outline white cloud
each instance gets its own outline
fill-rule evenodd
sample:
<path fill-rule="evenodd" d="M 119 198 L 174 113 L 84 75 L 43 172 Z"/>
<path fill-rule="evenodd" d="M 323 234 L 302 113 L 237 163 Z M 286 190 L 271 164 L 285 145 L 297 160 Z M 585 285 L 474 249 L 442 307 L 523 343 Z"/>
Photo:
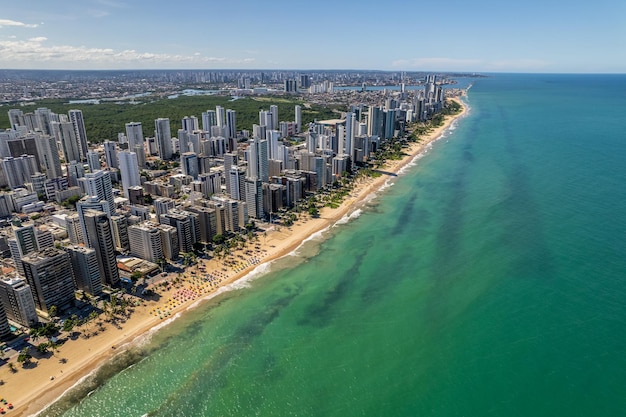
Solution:
<path fill-rule="evenodd" d="M 8 19 L 0 19 L 0 28 L 8 26 L 18 27 L 35 28 L 39 26 L 38 24 L 29 24 L 21 22 Z"/>
<path fill-rule="evenodd" d="M 126 3 L 117 1 L 109 0 L 95 0 L 94 3 L 105 6 L 116 8 L 126 8 L 130 7 Z"/>
<path fill-rule="evenodd" d="M 199 52 L 192 55 L 174 55 L 162 53 L 142 52 L 134 50 L 115 50 L 111 48 L 92 48 L 84 46 L 58 45 L 46 45 L 46 37 L 37 37 L 26 40 L 16 40 L 0 41 L 0 67 L 20 65 L 24 67 L 30 67 L 34 66 L 48 68 L 71 67 L 75 66 L 95 68 L 121 68 L 125 67 L 156 68 L 168 66 L 187 67 L 199 67 L 203 65 L 216 64 L 233 65 L 254 63 L 254 58 L 237 59 L 225 57 L 202 56 Z"/>
<path fill-rule="evenodd" d="M 111 14 L 110 12 L 102 10 L 95 10 L 91 9 L 93 10 L 88 10 L 87 13 L 91 16 L 96 18 L 100 18 L 108 16 Z"/>

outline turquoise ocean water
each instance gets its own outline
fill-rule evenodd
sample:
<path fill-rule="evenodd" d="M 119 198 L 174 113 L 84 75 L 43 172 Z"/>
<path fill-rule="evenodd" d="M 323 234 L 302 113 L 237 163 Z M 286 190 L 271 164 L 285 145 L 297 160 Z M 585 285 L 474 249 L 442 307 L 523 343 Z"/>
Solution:
<path fill-rule="evenodd" d="M 148 343 L 103 368 L 92 383 L 47 414 L 71 416 L 626 416 L 626 76 L 592 75 L 497 75 L 476 80 L 467 97 L 471 110 L 442 140 L 353 217 L 303 245 L 296 254 L 272 264 L 271 272 L 198 307 L 153 336 Z"/>

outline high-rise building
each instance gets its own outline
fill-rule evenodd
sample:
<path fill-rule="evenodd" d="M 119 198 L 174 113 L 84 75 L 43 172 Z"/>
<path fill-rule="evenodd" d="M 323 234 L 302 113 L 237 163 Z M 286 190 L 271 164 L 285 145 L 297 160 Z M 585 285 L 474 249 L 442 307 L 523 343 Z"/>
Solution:
<path fill-rule="evenodd" d="M 36 308 L 47 313 L 52 305 L 56 306 L 61 311 L 69 307 L 74 299 L 74 292 L 75 284 L 69 256 L 65 251 L 54 248 L 47 248 L 42 251 L 33 252 L 22 259 L 26 281 L 31 288 Z"/>
<path fill-rule="evenodd" d="M 8 338 L 11 333 L 11 329 L 8 320 L 4 307 L 0 304 L 0 338 Z"/>
<path fill-rule="evenodd" d="M 76 209 L 81 231 L 77 237 L 81 238 L 83 243 L 87 243 L 86 229 L 85 218 L 84 220 L 85 213 L 89 210 L 94 210 L 101 211 L 106 213 L 110 212 L 109 204 L 107 200 L 102 200 L 97 196 L 91 196 L 87 195 L 80 199 L 76 204 Z M 67 235 L 70 235 L 69 230 Z"/>
<path fill-rule="evenodd" d="M 199 130 L 199 126 L 198 119 L 196 116 L 187 117 L 186 115 L 182 120 L 182 129 L 186 131 L 188 133 L 192 133 L 195 131 Z"/>
<path fill-rule="evenodd" d="M 118 154 L 119 160 L 119 166 L 124 194 L 124 195 L 129 200 L 129 187 L 137 186 L 141 186 L 141 181 L 137 156 L 138 155 L 134 152 L 123 151 Z"/>
<path fill-rule="evenodd" d="M 163 256 L 165 259 L 172 260 L 178 258 L 180 251 L 179 244 L 179 240 L 178 233 L 176 227 L 171 226 L 166 224 L 159 224 L 157 227 L 161 237 Z"/>
<path fill-rule="evenodd" d="M 179 250 L 184 253 L 193 251 L 193 246 L 198 240 L 200 232 L 196 214 L 184 211 L 176 210 L 172 210 L 168 213 L 162 214 L 159 218 L 159 223 L 168 225 L 176 228 L 177 232 Z"/>
<path fill-rule="evenodd" d="M 122 216 L 112 216 L 111 218 L 112 232 L 115 246 L 118 251 L 124 252 L 129 250 L 128 229 L 128 222 L 126 217 Z"/>
<path fill-rule="evenodd" d="M 23 266 L 21 261 L 23 257 L 38 250 L 39 250 L 34 225 L 28 225 L 24 226 L 20 225 L 18 226 L 13 226 L 13 231 L 14 237 L 7 240 L 14 263 L 19 274 L 23 276 L 24 274 Z"/>
<path fill-rule="evenodd" d="M 100 162 L 100 156 L 97 151 L 90 150 L 87 154 L 87 163 L 89 167 L 90 172 L 94 172 L 101 169 L 102 168 Z"/>
<path fill-rule="evenodd" d="M 349 156 L 352 161 L 354 158 L 354 148 L 355 126 L 355 113 L 348 112 L 346 116 L 346 120 L 345 143 L 345 154 Z"/>
<path fill-rule="evenodd" d="M 18 109 L 11 109 L 8 111 L 8 115 L 10 122 L 11 127 L 9 128 L 14 129 L 23 124 L 23 111 Z"/>
<path fill-rule="evenodd" d="M 76 137 L 78 141 L 80 157 L 80 161 L 85 161 L 87 156 L 88 148 L 88 143 L 84 121 L 83 114 L 81 110 L 69 110 L 68 113 L 69 119 L 73 127 Z"/>
<path fill-rule="evenodd" d="M 111 226 L 107 213 L 95 210 L 87 210 L 83 216 L 85 224 L 86 236 L 86 244 L 95 250 L 97 255 L 100 272 L 103 282 L 113 286 L 119 283 L 119 275 Z"/>
<path fill-rule="evenodd" d="M 144 138 L 142 128 L 142 122 L 130 122 L 125 124 L 126 134 L 128 142 L 129 147 L 127 148 L 132 151 L 133 151 L 136 145 L 140 145 L 143 147 Z"/>
<path fill-rule="evenodd" d="M 72 161 L 81 161 L 80 146 L 73 124 L 69 122 L 52 122 L 52 129 L 58 142 L 61 142 L 65 162 L 68 163 Z"/>
<path fill-rule="evenodd" d="M 58 149 L 55 138 L 53 136 L 45 135 L 39 135 L 35 138 L 40 158 L 40 164 L 46 174 L 47 178 L 52 179 L 57 178 L 62 176 L 62 172 L 60 159 Z"/>
<path fill-rule="evenodd" d="M 297 92 L 297 84 L 296 80 L 292 79 L 288 79 L 284 81 L 284 91 L 287 92 Z"/>
<path fill-rule="evenodd" d="M 266 137 L 268 144 L 268 159 L 280 159 L 279 151 L 278 151 L 280 132 L 276 130 L 266 130 Z"/>
<path fill-rule="evenodd" d="M 236 167 L 238 164 L 238 158 L 236 153 L 224 153 L 224 167 L 225 179 L 226 193 L 229 194 L 231 193 L 231 189 L 230 182 L 229 173 L 232 167 Z"/>
<path fill-rule="evenodd" d="M 226 112 L 226 124 L 228 137 L 227 137 L 229 145 L 229 151 L 232 152 L 236 151 L 237 138 L 236 119 L 236 111 L 228 109 Z"/>
<path fill-rule="evenodd" d="M 198 160 L 196 153 L 192 152 L 188 152 L 181 154 L 180 160 L 180 164 L 182 169 L 183 174 L 188 175 L 196 179 L 197 179 L 199 173 L 199 169 Z"/>
<path fill-rule="evenodd" d="M 102 293 L 102 280 L 97 253 L 95 249 L 82 246 L 73 246 L 63 247 L 69 255 L 75 278 L 77 288 L 91 295 L 98 295 Z"/>
<path fill-rule="evenodd" d="M 175 208 L 175 200 L 165 197 L 161 197 L 154 200 L 153 204 L 155 209 L 155 212 L 157 219 L 162 215 L 166 213 Z"/>
<path fill-rule="evenodd" d="M 302 113 L 301 106 L 296 104 L 295 109 L 295 117 L 296 129 L 296 133 L 301 133 L 302 129 Z"/>
<path fill-rule="evenodd" d="M 384 114 L 384 134 L 383 139 L 390 139 L 395 136 L 396 118 L 396 110 L 387 110 Z"/>
<path fill-rule="evenodd" d="M 269 110 L 272 115 L 272 122 L 271 126 L 267 126 L 273 130 L 277 130 L 278 128 L 278 106 L 276 105 L 271 105 Z"/>
<path fill-rule="evenodd" d="M 163 160 L 170 160 L 173 154 L 171 133 L 170 124 L 169 118 L 159 118 L 155 120 L 155 138 L 159 157 Z"/>
<path fill-rule="evenodd" d="M 303 89 L 308 89 L 311 85 L 311 83 L 309 75 L 303 74 L 301 75 L 300 76 L 300 88 Z"/>
<path fill-rule="evenodd" d="M 225 112 L 224 108 L 220 106 L 216 106 L 216 118 L 217 126 L 220 127 L 225 127 L 226 125 Z"/>
<path fill-rule="evenodd" d="M 84 191 L 87 196 L 97 196 L 99 200 L 105 200 L 109 203 L 107 214 L 112 216 L 115 212 L 115 204 L 111 180 L 109 172 L 100 170 L 94 172 L 85 174 L 84 178 L 79 179 L 79 182 Z"/>
<path fill-rule="evenodd" d="M 247 212 L 249 217 L 252 217 L 257 219 L 261 219 L 265 217 L 264 213 L 263 200 L 262 181 L 257 178 L 245 178 L 245 199 L 247 206 Z"/>
<path fill-rule="evenodd" d="M 126 134 L 129 143 L 128 150 L 137 154 L 138 164 L 140 168 L 144 168 L 146 163 L 146 154 L 144 144 L 144 138 L 142 128 L 142 124 L 139 122 L 131 122 L 126 124 Z"/>
<path fill-rule="evenodd" d="M 163 258 L 163 251 L 161 234 L 156 225 L 150 222 L 144 222 L 139 224 L 130 226 L 128 228 L 128 232 L 131 255 L 153 262 Z"/>
<path fill-rule="evenodd" d="M 13 189 L 23 187 L 25 183 L 30 182 L 30 177 L 38 171 L 34 155 L 23 155 L 16 158 L 10 157 L 6 157 L 0 161 L 6 177 L 9 187 Z"/>
<path fill-rule="evenodd" d="M 198 215 L 198 223 L 200 232 L 199 241 L 206 244 L 211 243 L 214 236 L 217 234 L 216 229 L 216 216 L 215 209 L 207 207 L 199 206 L 194 206 L 187 207 L 187 210 Z"/>
<path fill-rule="evenodd" d="M 250 143 L 248 149 L 248 168 L 247 177 L 252 178 L 257 178 L 264 182 L 268 182 L 269 178 L 269 165 L 268 144 L 268 140 L 261 140 L 254 138 Z"/>
<path fill-rule="evenodd" d="M 117 151 L 117 143 L 113 141 L 105 141 L 103 145 L 104 149 L 104 154 L 106 163 L 109 168 L 114 168 L 119 169 L 119 165 Z"/>
<path fill-rule="evenodd" d="M 217 118 L 216 111 L 214 110 L 206 110 L 208 111 L 202 113 L 202 130 L 206 132 L 210 132 L 211 131 L 211 127 L 216 126 L 217 126 Z"/>
<path fill-rule="evenodd" d="M 32 327 L 38 322 L 33 294 L 30 287 L 25 280 L 18 278 L 3 277 L 0 281 L 0 302 L 4 307 L 8 319 L 23 326 Z"/>
<path fill-rule="evenodd" d="M 377 136 L 382 137 L 383 133 L 382 129 L 383 125 L 383 113 L 381 107 L 371 106 L 370 105 L 368 113 L 368 130 L 367 132 L 368 136 Z"/>
<path fill-rule="evenodd" d="M 80 184 L 79 180 L 85 177 L 85 171 L 82 163 L 76 160 L 72 160 L 69 165 L 67 169 L 67 173 L 69 186 L 77 186 Z"/>
<path fill-rule="evenodd" d="M 75 245 L 83 244 L 86 241 L 83 235 L 82 222 L 79 213 L 74 213 L 65 217 L 65 224 L 68 234 L 68 238 L 70 242 Z"/>

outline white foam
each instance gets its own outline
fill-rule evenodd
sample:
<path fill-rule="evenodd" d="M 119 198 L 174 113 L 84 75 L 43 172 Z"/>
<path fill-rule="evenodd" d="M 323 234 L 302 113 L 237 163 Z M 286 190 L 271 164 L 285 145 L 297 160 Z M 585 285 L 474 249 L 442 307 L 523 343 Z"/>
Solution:
<path fill-rule="evenodd" d="M 383 184 L 381 187 L 379 187 L 378 191 L 383 191 L 387 189 L 388 188 L 392 187 L 394 184 L 392 180 L 391 179 L 387 179 Z"/>
<path fill-rule="evenodd" d="M 362 210 L 360 209 L 356 209 L 356 210 L 349 214 L 345 215 L 340 219 L 334 223 L 333 227 L 340 225 L 345 224 L 357 218 L 362 214 Z"/>

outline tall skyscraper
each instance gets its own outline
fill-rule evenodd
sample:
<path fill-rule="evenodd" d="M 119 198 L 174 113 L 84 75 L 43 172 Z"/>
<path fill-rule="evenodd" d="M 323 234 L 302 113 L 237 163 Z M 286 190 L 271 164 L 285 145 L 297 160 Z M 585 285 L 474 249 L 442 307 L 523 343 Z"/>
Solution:
<path fill-rule="evenodd" d="M 226 125 L 225 112 L 224 108 L 220 106 L 216 106 L 216 110 L 217 126 L 219 127 L 223 127 Z"/>
<path fill-rule="evenodd" d="M 119 165 L 117 151 L 117 143 L 113 141 L 105 141 L 103 144 L 104 150 L 104 154 L 106 163 L 109 168 L 114 168 L 119 169 Z"/>
<path fill-rule="evenodd" d="M 52 122 L 52 128 L 55 133 L 56 139 L 61 142 L 64 155 L 64 159 L 66 163 L 70 163 L 72 161 L 81 161 L 80 146 L 73 124 L 69 122 Z"/>
<path fill-rule="evenodd" d="M 129 226 L 128 231 L 130 250 L 131 255 L 153 262 L 163 258 L 163 248 L 161 234 L 159 230 L 155 224 L 149 222 L 145 222 L 140 224 Z"/>
<path fill-rule="evenodd" d="M 128 231 L 128 222 L 126 217 L 122 216 L 112 216 L 111 221 L 113 237 L 116 250 L 124 252 L 129 250 Z"/>
<path fill-rule="evenodd" d="M 187 116 L 182 119 L 182 129 L 184 130 L 188 133 L 192 133 L 195 131 L 199 130 L 199 125 L 197 117 L 195 116 L 187 117 Z"/>
<path fill-rule="evenodd" d="M 174 209 L 176 204 L 174 200 L 166 197 L 160 197 L 155 199 L 153 203 L 155 209 L 155 213 L 158 220 L 163 214 L 170 212 L 170 210 Z"/>
<path fill-rule="evenodd" d="M 13 226 L 13 231 L 14 237 L 8 239 L 8 244 L 16 269 L 21 276 L 24 276 L 24 269 L 21 261 L 23 257 L 38 250 L 39 250 L 35 233 L 35 230 L 33 225 L 20 226 Z"/>
<path fill-rule="evenodd" d="M 196 179 L 197 179 L 199 172 L 199 168 L 197 155 L 193 152 L 188 152 L 181 154 L 180 163 L 182 170 L 183 174 L 188 175 Z"/>
<path fill-rule="evenodd" d="M 87 154 L 87 161 L 89 168 L 90 172 L 94 172 L 101 169 L 100 160 L 100 156 L 96 151 L 90 150 Z"/>
<path fill-rule="evenodd" d="M 102 280 L 98 259 L 98 255 L 95 249 L 82 246 L 69 246 L 64 248 L 69 255 L 76 282 L 76 287 L 80 290 L 92 295 L 98 295 L 102 293 Z"/>
<path fill-rule="evenodd" d="M 236 153 L 224 153 L 224 169 L 225 179 L 226 193 L 230 195 L 231 191 L 230 178 L 230 172 L 232 168 L 238 166 L 238 159 Z"/>
<path fill-rule="evenodd" d="M 109 205 L 107 214 L 112 215 L 115 213 L 115 205 L 111 179 L 109 174 L 107 171 L 99 170 L 92 173 L 85 174 L 85 177 L 79 180 L 82 186 L 84 191 L 87 196 L 97 196 L 99 200 L 106 200 Z"/>
<path fill-rule="evenodd" d="M 295 117 L 296 129 L 296 133 L 301 133 L 302 129 L 302 113 L 301 106 L 296 104 L 295 109 Z"/>
<path fill-rule="evenodd" d="M 142 128 L 142 122 L 130 122 L 125 124 L 126 134 L 129 146 L 128 149 L 132 151 L 134 150 L 135 146 L 139 144 L 143 146 L 144 138 Z"/>
<path fill-rule="evenodd" d="M 139 122 L 131 122 L 126 124 L 126 135 L 128 139 L 129 144 L 128 149 L 131 152 L 135 152 L 137 155 L 138 164 L 139 168 L 144 168 L 146 163 L 146 155 L 144 143 L 144 138 L 142 128 L 142 124 Z"/>
<path fill-rule="evenodd" d="M 269 178 L 269 167 L 268 140 L 261 140 L 254 138 L 249 142 L 248 153 L 248 168 L 247 177 L 252 178 L 257 178 L 264 182 L 268 182 Z"/>
<path fill-rule="evenodd" d="M 74 290 L 75 286 L 73 272 L 68 254 L 60 249 L 52 248 L 47 248 L 42 251 L 34 252 L 24 257 L 22 261 L 24 268 L 26 280 L 31 288 L 36 307 L 40 310 L 47 313 L 52 305 L 56 306 L 61 311 L 69 307 L 74 299 Z"/>
<path fill-rule="evenodd" d="M 11 334 L 11 330 L 5 310 L 1 304 L 0 307 L 0 338 L 6 338 Z"/>
<path fill-rule="evenodd" d="M 6 177 L 9 187 L 13 189 L 23 187 L 25 183 L 30 182 L 30 178 L 38 171 L 36 161 L 34 155 L 23 155 L 20 157 L 15 158 L 11 157 L 7 157 L 0 161 Z"/>
<path fill-rule="evenodd" d="M 354 148 L 355 126 L 355 113 L 348 112 L 346 116 L 346 120 L 345 143 L 345 154 L 349 156 L 353 161 L 354 157 Z"/>
<path fill-rule="evenodd" d="M 35 138 L 39 154 L 41 167 L 43 168 L 46 174 L 47 178 L 51 179 L 61 177 L 62 173 L 60 159 L 58 149 L 55 138 L 53 136 L 45 135 L 39 135 Z"/>
<path fill-rule="evenodd" d="M 100 269 L 100 274 L 104 282 L 110 285 L 116 285 L 119 281 L 119 274 L 115 252 L 115 247 L 109 218 L 106 213 L 94 210 L 87 210 L 84 214 L 85 227 L 86 231 L 86 242 L 90 248 L 95 249 L 97 256 Z"/>
<path fill-rule="evenodd" d="M 247 210 L 248 216 L 253 218 L 260 219 L 264 218 L 263 199 L 262 181 L 257 178 L 245 178 L 245 200 L 247 204 Z"/>
<path fill-rule="evenodd" d="M 159 223 L 168 225 L 176 228 L 177 232 L 179 250 L 182 252 L 189 252 L 193 251 L 193 245 L 198 241 L 199 235 L 199 225 L 197 221 L 198 216 L 197 214 L 178 210 L 173 210 L 168 213 L 161 215 L 159 219 Z"/>
<path fill-rule="evenodd" d="M 85 177 L 85 173 L 83 165 L 79 162 L 75 160 L 72 160 L 67 168 L 67 173 L 69 186 L 77 186 L 80 184 L 79 181 L 80 179 Z"/>
<path fill-rule="evenodd" d="M 266 138 L 268 142 L 268 159 L 281 159 L 278 150 L 280 132 L 276 130 L 268 130 L 266 133 Z"/>
<path fill-rule="evenodd" d="M 88 148 L 88 144 L 85 126 L 83 116 L 82 110 L 69 110 L 68 113 L 69 119 L 73 127 L 79 145 L 80 159 L 81 161 L 85 161 L 87 156 Z"/>
<path fill-rule="evenodd" d="M 206 110 L 208 111 L 202 113 L 202 130 L 206 132 L 210 132 L 212 126 L 217 126 L 217 118 L 216 111 L 214 110 Z"/>
<path fill-rule="evenodd" d="M 23 116 L 23 111 L 18 109 L 10 109 L 8 112 L 9 119 L 10 121 L 11 129 L 15 129 L 16 128 L 22 124 Z"/>
<path fill-rule="evenodd" d="M 382 129 L 383 123 L 383 113 L 381 107 L 371 106 L 370 105 L 368 113 L 368 130 L 367 132 L 368 136 L 377 136 L 382 137 L 383 135 Z"/>
<path fill-rule="evenodd" d="M 272 129 L 273 124 L 273 119 L 274 115 L 271 111 L 261 110 L 259 113 L 259 125 L 261 126 L 265 126 L 267 130 L 268 129 Z M 264 137 L 266 136 L 261 136 Z"/>
<path fill-rule="evenodd" d="M 228 136 L 228 139 L 236 139 L 237 137 L 236 120 L 236 112 L 233 110 L 230 109 L 226 110 L 226 124 Z M 232 148 L 229 150 L 233 151 L 236 150 Z"/>
<path fill-rule="evenodd" d="M 272 123 L 271 127 L 267 127 L 273 130 L 277 130 L 278 128 L 278 106 L 276 105 L 271 105 L 269 110 L 272 115 Z"/>
<path fill-rule="evenodd" d="M 170 160 L 173 153 L 171 135 L 170 122 L 168 118 L 159 118 L 155 120 L 155 136 L 158 154 L 162 160 Z"/>
<path fill-rule="evenodd" d="M 0 279 L 0 302 L 4 307 L 8 319 L 26 327 L 33 327 L 38 321 L 33 295 L 30 287 L 25 280 L 18 278 L 4 277 Z"/>
<path fill-rule="evenodd" d="M 141 186 L 141 181 L 137 156 L 134 152 L 123 151 L 118 154 L 119 160 L 119 166 L 122 182 L 124 194 L 127 199 L 129 198 L 128 189 L 133 186 Z"/>

